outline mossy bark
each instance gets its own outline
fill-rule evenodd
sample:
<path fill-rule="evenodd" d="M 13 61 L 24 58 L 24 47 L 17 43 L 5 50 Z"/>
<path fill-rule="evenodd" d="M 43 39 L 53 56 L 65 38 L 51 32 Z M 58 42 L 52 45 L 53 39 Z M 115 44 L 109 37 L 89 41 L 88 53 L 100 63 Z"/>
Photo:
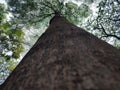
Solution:
<path fill-rule="evenodd" d="M 112 46 L 101 40 L 91 34 L 67 21 L 64 17 L 59 16 L 55 16 L 51 21 L 49 26 L 45 33 L 42 35 L 31 49 L 26 55 L 20 63 L 7 79 L 2 86 L 1 90 L 119 90 L 120 88 L 120 51 L 115 48 Z"/>

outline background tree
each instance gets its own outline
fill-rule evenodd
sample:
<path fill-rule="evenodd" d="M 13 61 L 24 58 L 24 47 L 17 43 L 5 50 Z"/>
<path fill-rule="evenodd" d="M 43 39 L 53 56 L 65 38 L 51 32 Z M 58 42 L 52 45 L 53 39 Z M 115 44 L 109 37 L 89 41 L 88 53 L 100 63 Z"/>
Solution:
<path fill-rule="evenodd" d="M 10 23 L 10 22 L 6 20 L 8 12 L 7 11 L 4 4 L 0 4 L 0 83 L 2 83 L 5 78 L 6 80 L 6 78 L 9 74 L 15 67 L 17 65 L 17 61 L 14 60 L 20 58 L 20 54 L 23 50 L 23 45 L 22 45 L 24 33 L 23 32 L 20 28 L 17 28 Z"/>
<path fill-rule="evenodd" d="M 108 42 L 109 42 L 113 43 L 111 44 L 117 47 L 119 47 L 120 45 L 120 1 L 118 0 L 103 0 L 99 3 L 98 8 L 99 9 L 97 13 L 98 14 L 97 17 L 93 18 L 88 21 L 89 22 L 87 28 L 88 29 L 92 31 L 90 32 L 92 32 L 97 36 Z"/>

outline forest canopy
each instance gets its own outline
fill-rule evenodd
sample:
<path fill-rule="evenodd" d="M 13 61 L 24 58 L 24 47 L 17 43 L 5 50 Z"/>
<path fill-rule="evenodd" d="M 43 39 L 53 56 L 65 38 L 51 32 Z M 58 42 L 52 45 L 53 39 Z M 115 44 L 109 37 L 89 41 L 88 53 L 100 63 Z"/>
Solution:
<path fill-rule="evenodd" d="M 1 67 L 0 74 L 0 83 L 2 83 L 9 74 L 15 67 L 16 66 L 18 61 L 17 61 L 21 56 L 22 51 L 26 51 L 26 47 L 30 48 L 33 44 L 34 43 L 30 41 L 34 41 L 42 34 L 42 30 L 46 28 L 49 24 L 50 19 L 56 14 L 56 12 L 68 19 L 71 22 L 76 25 L 86 29 L 89 32 L 106 41 L 110 43 L 114 46 L 118 48 L 120 48 L 120 1 L 118 0 L 6 0 L 4 4 L 0 4 L 0 69 Z M 30 40 L 26 40 L 26 36 L 29 37 Z M 96 5 L 98 6 L 96 8 L 95 4 Z"/>

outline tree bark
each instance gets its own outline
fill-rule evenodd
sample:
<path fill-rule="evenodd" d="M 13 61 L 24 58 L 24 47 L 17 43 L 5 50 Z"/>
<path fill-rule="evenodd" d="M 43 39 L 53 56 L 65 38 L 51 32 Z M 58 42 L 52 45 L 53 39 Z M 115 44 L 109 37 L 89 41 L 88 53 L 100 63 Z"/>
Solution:
<path fill-rule="evenodd" d="M 115 48 L 112 46 L 101 40 L 91 34 L 67 21 L 64 17 L 60 16 L 56 16 L 52 18 L 49 26 L 45 33 L 41 36 L 35 44 L 22 60 L 20 63 L 2 85 L 0 90 L 119 90 L 120 88 L 120 51 Z"/>

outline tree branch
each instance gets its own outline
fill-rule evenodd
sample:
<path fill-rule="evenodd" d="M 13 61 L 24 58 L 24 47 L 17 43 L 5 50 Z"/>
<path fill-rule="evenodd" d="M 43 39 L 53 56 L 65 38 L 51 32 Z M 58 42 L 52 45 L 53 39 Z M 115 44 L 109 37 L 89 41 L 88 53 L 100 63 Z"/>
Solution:
<path fill-rule="evenodd" d="M 104 28 L 102 24 L 100 24 L 101 26 L 101 28 L 105 35 L 104 37 L 114 37 L 118 39 L 119 41 L 120 39 L 120 37 L 116 35 L 110 34 L 107 33 Z"/>
<path fill-rule="evenodd" d="M 33 19 L 28 20 L 28 22 L 32 22 L 30 23 L 35 24 L 42 21 L 44 19 L 51 16 L 53 13 L 49 14 L 41 15 L 42 16 L 38 15 L 37 17 L 43 17 L 33 21 Z"/>
<path fill-rule="evenodd" d="M 40 3 L 44 5 L 44 6 L 49 8 L 55 12 L 55 9 L 54 9 L 52 4 L 51 3 L 46 1 L 47 2 L 42 2 Z"/>

